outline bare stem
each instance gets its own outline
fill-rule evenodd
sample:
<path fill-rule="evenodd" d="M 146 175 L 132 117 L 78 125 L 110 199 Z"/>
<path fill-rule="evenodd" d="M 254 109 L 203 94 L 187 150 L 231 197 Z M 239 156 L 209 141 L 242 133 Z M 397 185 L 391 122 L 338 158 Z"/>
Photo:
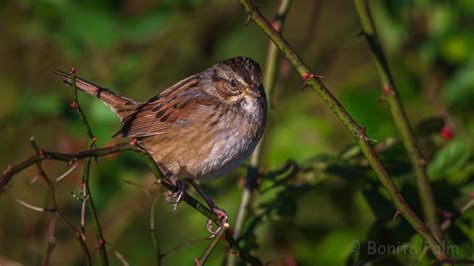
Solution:
<path fill-rule="evenodd" d="M 425 239 L 436 258 L 440 260 L 447 258 L 447 255 L 430 231 L 406 202 L 393 181 L 379 160 L 365 133 L 365 128 L 360 127 L 324 84 L 319 77 L 313 74 L 309 68 L 298 55 L 276 30 L 271 25 L 268 21 L 254 5 L 248 0 L 239 0 L 250 17 L 278 47 L 288 59 L 305 81 L 307 85 L 312 87 L 315 90 L 325 103 L 335 114 L 340 121 L 356 140 L 365 156 L 381 182 L 391 197 L 394 204 L 415 230 Z"/>
<path fill-rule="evenodd" d="M 46 242 L 47 243 L 44 255 L 41 262 L 41 265 L 44 266 L 50 265 L 50 261 L 56 244 L 56 240 L 54 234 L 55 234 L 56 222 L 57 216 L 52 216 L 51 220 L 50 220 L 46 237 L 47 237 Z"/>
<path fill-rule="evenodd" d="M 421 153 L 409 121 L 402 104 L 397 91 L 394 79 L 389 68 L 386 58 L 379 40 L 377 34 L 373 19 L 368 4 L 366 0 L 354 0 L 363 30 L 363 33 L 366 38 L 373 56 L 378 72 L 381 81 L 383 97 L 388 104 L 394 121 L 406 150 L 410 161 L 417 179 L 418 192 L 423 210 L 425 219 L 429 228 L 440 243 L 443 242 L 443 238 L 437 215 L 437 210 L 435 201 L 426 168 L 426 162 Z"/>
<path fill-rule="evenodd" d="M 57 216 L 64 222 L 73 233 L 75 237 L 78 241 L 85 256 L 86 260 L 86 265 L 92 265 L 92 261 L 90 253 L 88 249 L 87 245 L 83 239 L 80 232 L 79 231 L 72 223 L 63 216 L 61 212 L 57 211 L 56 212 Z"/>
<path fill-rule="evenodd" d="M 206 250 L 199 260 L 196 262 L 196 266 L 201 266 L 205 264 L 207 260 L 208 259 L 222 237 L 224 233 L 224 230 L 220 230 L 220 232 L 216 235 L 214 237 Z"/>
<path fill-rule="evenodd" d="M 184 248 L 199 242 L 202 242 L 210 239 L 207 237 L 204 238 L 201 238 L 191 239 L 177 245 L 162 253 L 161 256 L 163 258 L 176 252 Z"/>
<path fill-rule="evenodd" d="M 101 259 L 101 265 L 108 265 L 108 260 L 104 237 L 97 212 L 95 206 L 93 197 L 90 190 L 89 181 L 91 162 L 91 157 L 87 158 L 84 166 L 84 170 L 82 178 L 83 187 L 84 199 L 88 198 L 88 208 L 91 215 L 92 220 L 95 226 L 96 232 L 96 237 L 98 241 L 99 247 L 99 251 Z M 96 140 L 93 134 L 89 123 L 85 115 L 80 106 L 78 96 L 76 82 L 76 70 L 74 67 L 71 72 L 71 84 L 73 89 L 73 93 L 75 105 L 75 109 L 76 109 L 82 123 L 86 129 L 89 140 L 89 150 L 95 149 L 95 142 Z"/>
<path fill-rule="evenodd" d="M 157 260 L 156 265 L 159 266 L 161 265 L 162 256 L 158 240 L 158 235 L 156 229 L 155 216 L 156 206 L 161 195 L 158 193 L 155 197 L 150 208 L 149 228 L 152 241 L 155 251 L 156 258 Z"/>

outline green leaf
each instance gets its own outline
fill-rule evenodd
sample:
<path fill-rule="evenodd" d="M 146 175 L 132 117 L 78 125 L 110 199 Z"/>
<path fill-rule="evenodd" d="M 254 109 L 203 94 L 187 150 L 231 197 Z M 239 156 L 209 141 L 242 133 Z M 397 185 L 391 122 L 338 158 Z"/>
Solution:
<path fill-rule="evenodd" d="M 470 147 L 465 143 L 461 141 L 454 141 L 445 146 L 444 148 L 437 152 L 433 160 L 429 165 L 428 170 L 429 175 L 432 180 L 439 180 L 447 177 L 448 175 L 461 168 L 467 163 L 471 153 Z"/>

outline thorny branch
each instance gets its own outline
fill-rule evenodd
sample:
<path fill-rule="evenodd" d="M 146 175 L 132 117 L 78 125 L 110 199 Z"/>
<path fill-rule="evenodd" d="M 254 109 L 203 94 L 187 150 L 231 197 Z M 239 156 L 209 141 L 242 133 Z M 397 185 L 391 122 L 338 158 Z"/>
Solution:
<path fill-rule="evenodd" d="M 383 97 L 388 104 L 394 121 L 400 135 L 417 178 L 418 193 L 420 198 L 422 207 L 428 226 L 440 243 L 444 242 L 437 215 L 436 205 L 429 179 L 427 172 L 426 162 L 421 153 L 411 126 L 398 94 L 394 79 L 389 68 L 386 58 L 379 40 L 377 34 L 373 19 L 368 5 L 367 0 L 354 0 L 357 9 L 363 30 L 363 34 L 366 38 L 376 64 L 382 86 Z"/>
<path fill-rule="evenodd" d="M 108 261 L 107 251 L 105 245 L 105 240 L 100 223 L 99 219 L 94 202 L 93 197 L 90 191 L 89 182 L 91 163 L 91 156 L 85 161 L 81 184 L 82 192 L 84 198 L 83 201 L 83 205 L 81 215 L 81 225 L 83 237 L 85 236 L 84 232 L 85 220 L 85 207 L 87 202 L 88 209 L 91 215 L 92 220 L 96 230 L 96 236 L 98 243 L 99 251 L 101 260 L 101 264 L 104 266 L 109 264 Z M 76 85 L 76 68 L 72 68 L 70 74 L 71 72 L 71 83 L 73 91 L 73 95 L 74 101 L 71 107 L 75 109 L 80 118 L 81 122 L 86 130 L 89 141 L 89 151 L 95 148 L 96 137 L 94 136 L 90 125 L 79 103 L 78 93 L 78 89 Z"/>
<path fill-rule="evenodd" d="M 311 86 L 319 95 L 325 103 L 334 113 L 341 122 L 356 140 L 365 156 L 378 177 L 380 181 L 390 195 L 396 208 L 398 208 L 402 214 L 416 231 L 421 235 L 430 247 L 431 250 L 438 260 L 447 259 L 447 255 L 431 232 L 407 203 L 397 187 L 378 158 L 365 132 L 365 128 L 358 125 L 357 123 L 322 81 L 314 74 L 282 36 L 276 31 L 258 9 L 252 4 L 250 0 L 240 0 L 250 19 L 256 23 L 259 28 L 263 30 L 288 59 L 301 76 L 308 86 Z M 309 80 L 302 77 L 311 77 Z"/>

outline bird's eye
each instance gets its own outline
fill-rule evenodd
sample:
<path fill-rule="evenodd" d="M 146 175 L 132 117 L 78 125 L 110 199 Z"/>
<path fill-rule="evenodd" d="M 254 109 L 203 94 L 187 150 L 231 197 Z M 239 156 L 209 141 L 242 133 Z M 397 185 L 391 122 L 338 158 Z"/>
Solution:
<path fill-rule="evenodd" d="M 235 79 L 231 79 L 230 81 L 230 85 L 232 88 L 236 88 L 237 86 L 237 81 Z"/>

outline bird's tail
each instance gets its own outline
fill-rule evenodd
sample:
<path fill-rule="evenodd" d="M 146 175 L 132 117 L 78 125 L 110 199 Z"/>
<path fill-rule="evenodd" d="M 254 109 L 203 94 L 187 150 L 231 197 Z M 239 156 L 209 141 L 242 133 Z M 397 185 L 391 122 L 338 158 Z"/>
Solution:
<path fill-rule="evenodd" d="M 119 95 L 105 88 L 99 86 L 93 83 L 78 77 L 76 77 L 76 84 L 77 88 L 85 92 L 98 98 L 108 106 L 113 111 L 117 114 L 121 120 L 123 119 L 135 111 L 135 110 L 140 104 L 128 98 Z M 53 73 L 60 77 L 67 84 L 71 86 L 71 74 L 58 70 L 54 70 Z"/>

